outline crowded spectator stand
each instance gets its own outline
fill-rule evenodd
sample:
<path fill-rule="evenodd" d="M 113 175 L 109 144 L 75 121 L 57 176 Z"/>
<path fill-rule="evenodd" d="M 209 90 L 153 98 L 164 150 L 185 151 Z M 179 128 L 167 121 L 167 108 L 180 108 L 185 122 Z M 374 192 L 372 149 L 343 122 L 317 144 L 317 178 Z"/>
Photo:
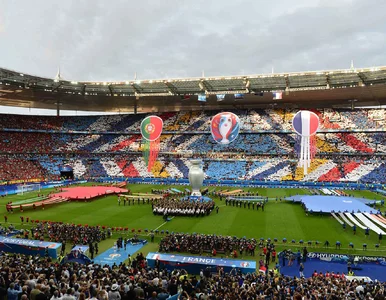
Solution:
<path fill-rule="evenodd" d="M 356 182 L 361 183 L 386 182 L 385 153 L 384 109 L 366 109 L 344 110 L 319 109 L 315 111 L 321 121 L 320 131 L 316 136 L 317 153 L 311 166 L 309 174 L 305 175 L 296 165 L 296 155 L 294 149 L 295 136 L 291 128 L 291 121 L 295 111 L 290 109 L 284 110 L 233 110 L 239 117 L 244 126 L 235 143 L 228 145 L 224 151 L 218 151 L 218 146 L 210 136 L 209 127 L 210 119 L 217 111 L 165 113 L 160 115 L 166 125 L 162 140 L 159 158 L 151 172 L 144 169 L 139 140 L 139 124 L 144 115 L 123 115 L 118 118 L 112 116 L 88 117 L 62 117 L 60 121 L 49 117 L 2 115 L 0 123 L 0 177 L 3 184 L 57 180 L 61 178 L 61 166 L 70 166 L 74 179 L 129 178 L 171 178 L 178 179 L 187 178 L 189 165 L 188 158 L 194 157 L 202 159 L 205 165 L 206 179 L 215 180 L 247 180 L 323 182 Z"/>
<path fill-rule="evenodd" d="M 60 261 L 61 264 L 67 264 L 72 263 L 70 264 L 77 263 L 83 265 L 88 265 L 92 263 L 92 261 L 84 252 L 79 249 L 72 249 L 70 253 L 63 257 Z"/>
<path fill-rule="evenodd" d="M 168 271 L 159 267 L 149 268 L 143 255 L 139 253 L 136 257 L 131 258 L 128 264 L 109 266 L 103 266 L 94 264 L 82 265 L 77 263 L 69 264 L 59 264 L 46 257 L 3 254 L 0 258 L 0 265 L 1 271 L 0 286 L 9 299 L 14 295 L 20 295 L 22 300 L 33 299 L 58 299 L 62 298 L 71 299 L 115 299 L 119 297 L 123 299 L 166 299 L 171 295 L 177 295 L 175 299 L 313 299 L 385 299 L 384 282 L 367 282 L 329 276 L 315 276 L 311 278 L 288 277 L 280 275 L 275 268 L 264 273 L 241 274 L 235 269 L 230 272 L 225 272 L 220 268 L 214 273 L 204 269 L 197 275 L 191 275 L 182 269 Z"/>
<path fill-rule="evenodd" d="M 43 240 L 46 236 L 49 241 L 60 242 L 69 242 L 75 245 L 80 243 L 86 245 L 93 243 L 98 243 L 103 240 L 107 238 L 111 233 L 111 229 L 105 230 L 105 228 L 98 226 L 80 225 L 82 224 L 67 224 L 62 222 L 40 221 L 42 222 L 36 220 L 35 222 L 30 221 L 34 224 L 30 230 L 31 235 L 34 239 Z"/>
<path fill-rule="evenodd" d="M 222 254 L 231 256 L 235 258 L 244 253 L 248 255 L 254 256 L 257 243 L 256 239 L 249 239 L 245 237 L 241 238 L 229 236 L 197 234 L 172 233 L 162 238 L 160 243 L 159 250 L 161 252 L 179 252 L 197 254 L 209 253 L 214 254 Z"/>

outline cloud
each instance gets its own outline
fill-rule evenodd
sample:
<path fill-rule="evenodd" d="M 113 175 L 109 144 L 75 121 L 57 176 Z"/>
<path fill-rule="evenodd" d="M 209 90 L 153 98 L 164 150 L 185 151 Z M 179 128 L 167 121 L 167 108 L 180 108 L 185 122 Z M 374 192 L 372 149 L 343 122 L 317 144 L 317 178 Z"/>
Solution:
<path fill-rule="evenodd" d="M 3 67 L 43 76 L 54 77 L 59 64 L 64 77 L 71 80 L 121 80 L 132 79 L 136 71 L 139 78 L 198 77 L 204 69 L 207 76 L 240 74 L 269 73 L 274 66 L 276 72 L 348 68 L 352 58 L 357 66 L 383 65 L 386 60 L 384 45 L 386 30 L 384 15 L 386 4 L 384 0 L 320 1 L 303 0 L 299 1 L 229 1 L 221 0 L 205 1 L 177 0 L 149 1 L 135 1 L 115 0 L 111 2 L 99 0 L 89 1 L 30 1 L 26 0 L 14 1 L 0 0 L 2 8 L 0 12 L 1 43 L 0 55 Z"/>

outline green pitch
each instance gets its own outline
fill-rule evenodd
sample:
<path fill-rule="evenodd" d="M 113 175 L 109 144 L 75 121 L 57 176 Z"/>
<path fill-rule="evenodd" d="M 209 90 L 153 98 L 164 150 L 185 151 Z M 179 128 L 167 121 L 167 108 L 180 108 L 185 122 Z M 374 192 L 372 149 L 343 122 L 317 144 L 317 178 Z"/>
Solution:
<path fill-rule="evenodd" d="M 90 202 L 79 202 L 63 203 L 34 210 L 30 208 L 21 213 L 16 208 L 13 214 L 6 214 L 5 203 L 9 201 L 15 202 L 36 197 L 39 192 L 32 192 L 22 195 L 16 195 L 8 196 L 2 199 L 3 204 L 0 209 L 3 214 L 8 216 L 8 224 L 13 224 L 17 227 L 23 227 L 27 228 L 31 225 L 20 225 L 20 215 L 36 220 L 59 221 L 78 224 L 99 225 L 113 227 L 129 227 L 129 233 L 133 229 L 140 229 L 145 237 L 144 229 L 152 230 L 157 229 L 171 232 L 198 233 L 238 236 L 259 239 L 276 238 L 280 241 L 277 245 L 279 249 L 284 247 L 295 249 L 299 247 L 298 241 L 302 239 L 307 246 L 307 241 L 318 241 L 323 244 L 327 239 L 331 245 L 330 249 L 324 249 L 322 245 L 313 251 L 324 251 L 337 252 L 334 245 L 336 241 L 340 241 L 342 245 L 341 253 L 363 253 L 362 244 L 367 243 L 368 247 L 367 254 L 386 256 L 386 244 L 376 250 L 374 245 L 378 243 L 378 235 L 373 232 L 370 233 L 370 237 L 366 239 L 363 230 L 359 229 L 354 236 L 350 227 L 344 231 L 341 225 L 332 217 L 325 215 L 306 215 L 301 205 L 283 201 L 270 200 L 266 205 L 264 212 L 241 207 L 225 206 L 225 202 L 214 196 L 214 200 L 219 207 L 219 214 L 213 211 L 211 215 L 206 217 L 175 217 L 169 222 L 164 222 L 162 217 L 153 215 L 150 204 L 137 204 L 128 206 L 118 205 L 117 196 L 112 196 L 96 199 Z M 245 188 L 242 190 L 258 191 L 260 195 L 271 198 L 282 197 L 298 194 L 309 194 L 307 189 L 287 189 Z M 345 191 L 353 196 L 380 200 L 385 198 L 370 191 Z M 150 192 L 152 188 L 166 189 L 166 186 L 146 185 L 131 185 L 127 186 L 134 192 Z M 113 239 L 102 242 L 101 251 L 112 246 Z M 143 250 L 144 252 L 157 250 L 157 244 L 150 243 Z M 354 250 L 348 249 L 348 245 L 351 241 L 356 246 Z M 42 190 L 39 194 L 45 194 L 53 190 Z M 287 244 L 282 244 L 283 237 L 287 239 Z M 292 239 L 296 240 L 296 245 L 291 244 Z M 181 185 L 174 188 L 182 189 Z M 227 189 L 223 187 L 216 190 Z"/>

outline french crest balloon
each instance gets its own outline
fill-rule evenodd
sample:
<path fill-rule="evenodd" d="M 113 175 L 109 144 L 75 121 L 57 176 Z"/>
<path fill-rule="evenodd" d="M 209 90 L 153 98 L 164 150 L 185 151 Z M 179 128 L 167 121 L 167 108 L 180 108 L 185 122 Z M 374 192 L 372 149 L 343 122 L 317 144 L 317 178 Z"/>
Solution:
<path fill-rule="evenodd" d="M 308 137 L 314 135 L 317 131 L 319 127 L 319 117 L 313 112 L 307 111 L 303 110 L 305 111 L 300 111 L 295 114 L 292 121 L 293 127 L 296 133 L 301 136 L 304 137 Z"/>
<path fill-rule="evenodd" d="M 315 142 L 315 138 L 314 136 L 317 132 L 319 128 L 319 117 L 315 113 L 308 111 L 304 110 L 296 113 L 293 118 L 292 123 L 294 131 L 298 134 L 298 145 L 301 147 L 297 147 L 299 156 L 299 166 L 304 168 L 304 174 L 308 174 L 308 168 L 310 167 L 312 158 L 313 158 L 316 151 Z"/>
<path fill-rule="evenodd" d="M 217 143 L 226 145 L 234 141 L 237 137 L 239 133 L 240 129 L 240 120 L 238 116 L 233 113 L 229 112 L 223 112 L 217 114 L 212 118 L 211 123 L 211 131 L 213 138 Z"/>

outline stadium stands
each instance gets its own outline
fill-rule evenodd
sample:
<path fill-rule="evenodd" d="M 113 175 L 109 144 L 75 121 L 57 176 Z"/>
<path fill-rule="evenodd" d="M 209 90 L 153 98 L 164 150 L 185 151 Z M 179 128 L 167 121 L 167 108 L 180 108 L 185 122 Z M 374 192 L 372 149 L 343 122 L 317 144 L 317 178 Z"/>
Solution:
<path fill-rule="evenodd" d="M 118 177 L 165 177 L 187 178 L 189 165 L 187 157 L 200 157 L 204 159 L 207 179 L 245 179 L 274 181 L 287 180 L 333 182 L 386 183 L 386 169 L 384 161 L 386 150 L 386 132 L 379 130 L 383 123 L 384 109 L 333 110 L 329 109 L 315 110 L 321 120 L 320 132 L 316 136 L 316 156 L 306 177 L 301 168 L 296 168 L 297 157 L 295 151 L 296 137 L 291 131 L 291 121 L 295 111 L 279 109 L 267 109 L 265 110 L 243 110 L 233 111 L 239 115 L 242 125 L 241 133 L 235 142 L 228 145 L 220 145 L 214 142 L 209 132 L 210 118 L 218 111 L 164 113 L 160 115 L 164 122 L 164 133 L 161 137 L 159 159 L 150 173 L 146 169 L 141 156 L 141 137 L 139 133 L 139 127 L 144 115 L 126 115 L 75 117 L 47 117 L 8 115 L 0 115 L 0 150 L 1 160 L 9 163 L 0 165 L 0 178 L 5 181 L 24 179 L 29 180 L 36 178 L 57 179 L 60 174 L 59 167 L 66 163 L 72 167 L 76 178 Z"/>
<path fill-rule="evenodd" d="M 45 131 L 70 132 L 80 131 L 85 132 L 108 132 L 139 131 L 140 123 L 143 118 L 142 114 L 134 115 L 88 116 L 61 117 L 43 116 L 24 116 L 1 114 L 0 129 L 47 130 Z M 354 130 L 361 130 L 383 128 L 385 109 L 370 109 L 338 110 L 322 109 L 313 111 L 318 114 L 321 121 L 320 130 L 333 129 L 338 129 L 350 132 Z M 291 124 L 292 118 L 296 111 L 292 110 L 277 110 L 265 109 L 267 110 L 234 111 L 240 118 L 244 130 L 257 131 L 287 130 L 291 130 Z M 208 131 L 211 117 L 220 111 L 194 112 L 165 113 L 160 115 L 164 122 L 164 130 L 171 131 L 168 126 L 174 126 L 175 131 Z"/>
<path fill-rule="evenodd" d="M 214 161 L 216 162 L 211 162 L 207 165 L 206 174 L 207 177 L 213 179 L 228 179 L 232 180 L 242 178 L 245 176 L 245 168 L 246 162 L 244 161 L 237 161 L 233 162 L 223 161 Z"/>
<path fill-rule="evenodd" d="M 44 171 L 38 162 L 27 159 L 22 159 L 12 158 L 6 157 L 8 158 L 0 158 L 0 178 L 5 181 L 15 180 L 19 180 L 23 179 L 28 180 L 35 179 L 39 179 L 43 180 L 45 177 Z"/>
<path fill-rule="evenodd" d="M 145 299 L 308 299 L 384 299 L 384 282 L 380 281 L 370 282 L 348 280 L 339 274 L 321 272 L 310 278 L 300 278 L 284 276 L 280 276 L 277 268 L 257 273 L 249 273 L 241 277 L 235 272 L 231 273 L 220 271 L 213 274 L 205 270 L 198 276 L 188 274 L 184 269 L 177 269 L 171 272 L 158 267 L 153 269 L 148 266 L 145 258 L 142 253 L 137 253 L 128 265 L 101 266 L 96 264 L 85 265 L 77 264 L 59 264 L 48 258 L 42 257 L 31 260 L 29 255 L 1 255 L 0 260 L 0 265 L 5 267 L 12 266 L 17 274 L 23 274 L 17 279 L 11 275 L 2 284 L 4 294 L 8 294 L 8 299 L 17 299 L 18 295 L 23 299 L 43 298 L 48 299 L 87 299 Z M 69 270 L 75 274 L 81 274 L 81 276 L 71 276 L 71 283 L 68 279 Z M 104 278 L 100 278 L 100 273 L 94 270 L 103 269 Z M 48 234 L 56 234 L 62 231 L 52 230 Z M 274 277 L 275 284 L 271 284 Z"/>

